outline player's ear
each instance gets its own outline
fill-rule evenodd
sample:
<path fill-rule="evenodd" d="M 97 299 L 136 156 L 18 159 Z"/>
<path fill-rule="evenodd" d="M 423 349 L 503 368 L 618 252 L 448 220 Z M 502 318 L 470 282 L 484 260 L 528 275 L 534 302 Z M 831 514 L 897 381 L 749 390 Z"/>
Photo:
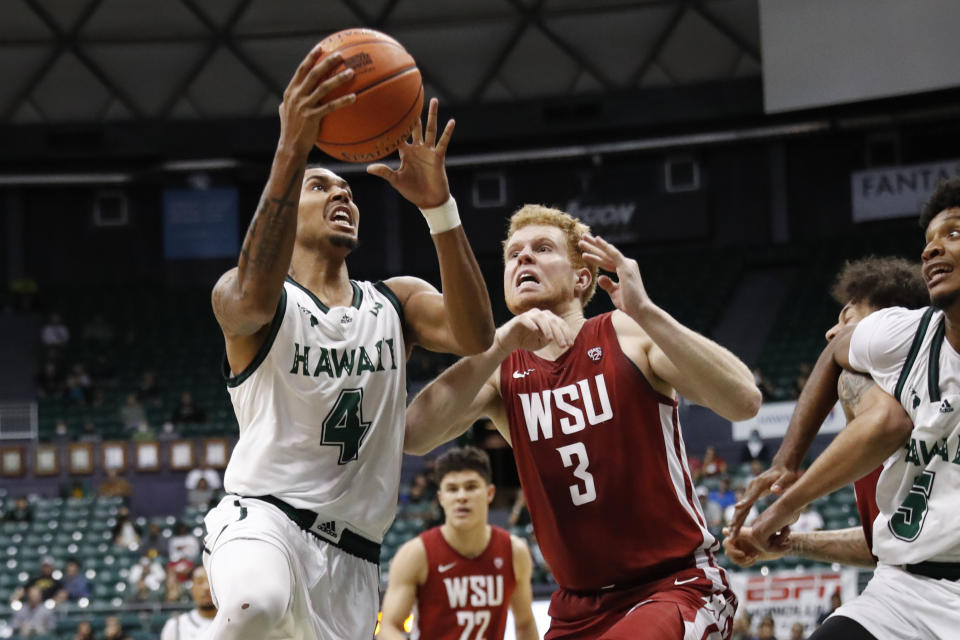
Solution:
<path fill-rule="evenodd" d="M 492 503 L 495 494 L 496 486 L 490 483 L 487 487 L 487 503 L 488 505 Z"/>
<path fill-rule="evenodd" d="M 593 277 L 591 271 L 586 266 L 575 270 L 574 293 L 578 298 L 582 298 L 583 293 L 590 287 Z"/>

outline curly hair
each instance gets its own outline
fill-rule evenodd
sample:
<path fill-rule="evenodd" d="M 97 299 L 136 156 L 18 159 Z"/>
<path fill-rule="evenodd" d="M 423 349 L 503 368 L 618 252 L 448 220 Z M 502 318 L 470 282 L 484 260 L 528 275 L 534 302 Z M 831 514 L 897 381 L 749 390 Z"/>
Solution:
<path fill-rule="evenodd" d="M 462 471 L 476 471 L 488 484 L 492 484 L 492 472 L 491 465 L 488 455 L 482 450 L 472 445 L 460 448 L 453 448 L 442 454 L 436 461 L 434 471 L 434 478 L 437 484 L 441 484 L 444 477 L 450 473 Z"/>
<path fill-rule="evenodd" d="M 926 203 L 920 215 L 919 222 L 921 228 L 926 230 L 933 218 L 941 212 L 947 209 L 960 208 L 960 177 L 956 177 L 948 179 L 941 180 L 937 185 L 933 193 Z"/>
<path fill-rule="evenodd" d="M 839 273 L 831 290 L 832 297 L 840 304 L 867 302 L 871 306 L 878 309 L 896 306 L 912 309 L 924 307 L 930 304 L 929 294 L 919 265 L 903 258 L 869 256 L 845 264 Z"/>
<path fill-rule="evenodd" d="M 543 205 L 533 204 L 527 204 L 515 212 L 509 220 L 509 226 L 506 239 L 503 244 L 505 250 L 508 240 L 515 232 L 527 226 L 536 225 L 554 226 L 562 231 L 567 241 L 567 251 L 570 262 L 576 269 L 588 268 L 591 274 L 591 283 L 581 296 L 581 304 L 585 307 L 595 293 L 599 269 L 595 266 L 587 265 L 584 261 L 578 244 L 585 234 L 590 234 L 590 228 L 578 219 L 563 211 Z"/>

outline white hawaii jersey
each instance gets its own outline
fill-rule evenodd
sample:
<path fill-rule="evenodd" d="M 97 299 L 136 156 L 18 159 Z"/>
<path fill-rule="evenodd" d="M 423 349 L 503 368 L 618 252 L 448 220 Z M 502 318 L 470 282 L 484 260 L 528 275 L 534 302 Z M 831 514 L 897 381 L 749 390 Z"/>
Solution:
<path fill-rule="evenodd" d="M 960 561 L 960 477 L 960 356 L 944 337 L 944 314 L 931 308 L 914 310 L 892 308 L 874 312 L 859 323 L 852 337 L 849 357 L 853 367 L 870 373 L 879 386 L 899 400 L 913 422 L 914 428 L 906 445 L 886 460 L 877 485 L 877 502 L 880 512 L 873 526 L 873 551 L 881 562 L 896 565 L 929 561 L 956 562 Z"/>
<path fill-rule="evenodd" d="M 225 473 L 224 486 L 227 492 L 247 496 L 273 495 L 298 508 L 309 509 L 344 522 L 369 539 L 380 542 L 394 517 L 397 501 L 405 422 L 406 393 L 405 354 L 401 304 L 384 283 L 351 282 L 355 293 L 350 306 L 329 308 L 303 287 L 288 277 L 267 340 L 248 369 L 226 380 L 239 425 L 240 436 Z"/>

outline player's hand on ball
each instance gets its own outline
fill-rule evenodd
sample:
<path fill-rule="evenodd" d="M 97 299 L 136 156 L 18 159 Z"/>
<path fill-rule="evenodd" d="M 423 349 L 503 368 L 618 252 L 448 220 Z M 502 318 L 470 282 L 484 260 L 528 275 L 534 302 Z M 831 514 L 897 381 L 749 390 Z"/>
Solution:
<path fill-rule="evenodd" d="M 756 501 L 772 492 L 779 495 L 792 485 L 800 477 L 801 472 L 788 469 L 780 465 L 774 465 L 750 481 L 745 490 L 743 496 L 735 505 L 734 515 L 729 524 L 730 531 L 732 536 L 737 536 L 751 508 Z"/>
<path fill-rule="evenodd" d="M 279 107 L 279 112 L 281 123 L 281 144 L 306 157 L 316 142 L 320 124 L 324 116 L 336 110 L 352 104 L 357 99 L 353 92 L 328 101 L 327 97 L 330 92 L 347 82 L 353 77 L 353 70 L 348 68 L 331 76 L 331 71 L 343 62 L 340 53 L 333 53 L 317 64 L 317 59 L 324 53 L 318 44 L 308 53 L 295 72 L 283 95 L 283 100 Z"/>
<path fill-rule="evenodd" d="M 552 342 L 565 349 L 572 345 L 575 339 L 575 335 L 568 325 L 558 316 L 549 311 L 537 309 L 531 309 L 513 318 L 498 329 L 495 336 L 495 344 L 505 356 L 517 349 L 537 350 Z"/>
<path fill-rule="evenodd" d="M 644 286 L 636 260 L 625 257 L 616 247 L 600 237 L 586 234 L 578 244 L 587 265 L 596 266 L 605 271 L 616 273 L 618 280 L 616 281 L 606 275 L 599 275 L 598 285 L 608 293 L 615 306 L 629 315 L 631 310 L 639 310 L 651 302 Z"/>
<path fill-rule="evenodd" d="M 394 170 L 382 163 L 373 164 L 367 167 L 367 172 L 386 180 L 406 199 L 421 209 L 435 207 L 445 203 L 450 195 L 449 186 L 445 169 L 445 156 L 455 125 L 455 120 L 449 120 L 438 140 L 438 100 L 434 97 L 429 104 L 425 131 L 418 118 L 412 132 L 410 140 L 401 143 L 398 148 L 401 162 L 398 169 Z"/>

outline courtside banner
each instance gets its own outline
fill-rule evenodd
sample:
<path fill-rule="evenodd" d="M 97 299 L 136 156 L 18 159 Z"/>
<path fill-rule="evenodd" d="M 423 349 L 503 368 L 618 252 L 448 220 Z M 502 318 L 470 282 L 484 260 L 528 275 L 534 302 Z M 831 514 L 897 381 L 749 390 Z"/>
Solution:
<path fill-rule="evenodd" d="M 814 629 L 819 615 L 830 610 L 830 597 L 839 590 L 842 602 L 848 602 L 858 595 L 858 570 L 850 568 L 845 568 L 837 571 L 810 569 L 799 573 L 795 570 L 771 572 L 765 576 L 758 573 L 727 571 L 728 580 L 739 601 L 738 615 L 744 611 L 750 612 L 754 625 L 753 631 L 765 615 L 770 614 L 775 622 L 776 638 L 789 638 L 790 628 L 795 622 L 803 623 L 805 631 L 804 637 Z"/>
<path fill-rule="evenodd" d="M 863 222 L 881 219 L 917 216 L 939 181 L 960 175 L 960 159 L 951 161 L 901 166 L 859 171 L 851 173 L 851 184 L 854 222 Z"/>
<path fill-rule="evenodd" d="M 761 438 L 782 438 L 786 433 L 790 419 L 796 407 L 796 402 L 792 401 L 772 402 L 763 404 L 757 414 L 749 420 L 732 423 L 732 436 L 734 440 L 747 440 L 754 429 L 758 431 Z M 831 410 L 818 433 L 838 433 L 846 424 L 846 418 L 838 402 Z"/>

